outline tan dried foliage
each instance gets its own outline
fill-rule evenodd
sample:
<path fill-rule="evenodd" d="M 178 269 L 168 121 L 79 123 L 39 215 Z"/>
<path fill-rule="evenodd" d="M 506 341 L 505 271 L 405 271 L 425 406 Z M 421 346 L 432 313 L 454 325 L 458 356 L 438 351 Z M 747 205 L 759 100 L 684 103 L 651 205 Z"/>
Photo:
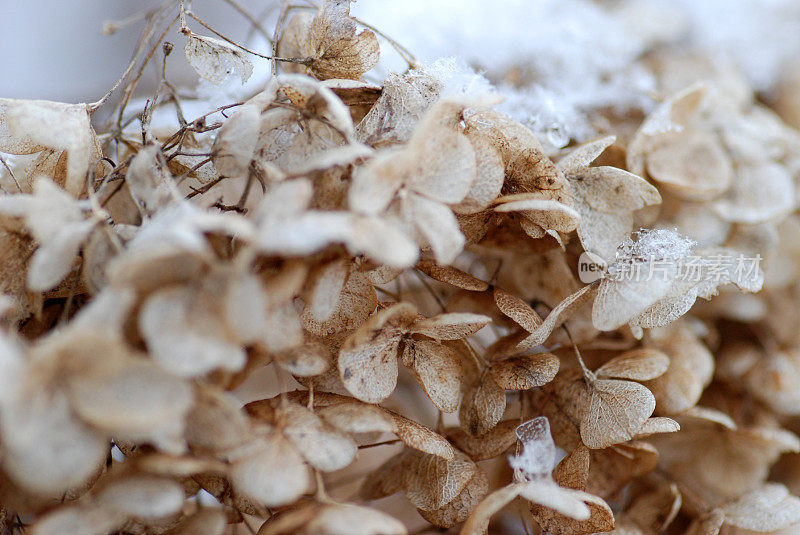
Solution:
<path fill-rule="evenodd" d="M 349 0 L 288 4 L 259 18 L 237 2 L 226 2 L 252 25 L 253 43 L 204 19 L 200 2 L 166 2 L 124 22 L 144 26 L 141 40 L 117 88 L 94 104 L 2 98 L 0 106 L 0 532 L 44 534 L 393 534 L 414 533 L 694 534 L 793 533 L 799 524 L 800 381 L 798 199 L 800 168 L 794 74 L 758 92 L 692 46 L 677 51 L 633 2 L 596 3 L 590 13 L 604 13 L 636 30 L 627 71 L 602 74 L 616 86 L 632 72 L 654 82 L 630 109 L 574 105 L 581 133 L 559 145 L 538 135 L 551 119 L 525 110 L 528 119 L 499 112 L 500 96 L 522 90 L 534 110 L 549 91 L 535 64 L 489 62 L 485 78 L 450 71 L 446 60 L 425 67 L 390 36 L 351 15 Z M 173 85 L 170 30 L 186 40 L 182 58 L 203 80 L 198 91 Z M 387 74 L 384 43 L 394 49 L 409 68 Z M 141 92 L 150 69 L 159 76 L 155 90 Z"/>

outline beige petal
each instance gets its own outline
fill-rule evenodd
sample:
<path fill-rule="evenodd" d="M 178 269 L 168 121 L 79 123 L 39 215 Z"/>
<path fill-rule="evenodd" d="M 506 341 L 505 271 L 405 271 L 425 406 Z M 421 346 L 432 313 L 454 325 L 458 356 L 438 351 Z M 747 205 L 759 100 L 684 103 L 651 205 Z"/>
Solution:
<path fill-rule="evenodd" d="M 0 99 L 0 151 L 13 154 L 30 154 L 47 148 L 67 151 L 68 156 L 65 189 L 71 194 L 77 197 L 85 188 L 85 174 L 90 165 L 95 147 L 95 135 L 91 126 L 88 106 L 84 104 L 69 104 L 38 100 Z"/>
<path fill-rule="evenodd" d="M 497 149 L 486 139 L 479 134 L 472 132 L 468 132 L 467 137 L 471 144 L 475 154 L 476 162 L 476 169 L 475 178 L 463 201 L 452 208 L 457 213 L 476 213 L 488 207 L 500 193 L 504 182 L 505 175 L 503 161 Z"/>
<path fill-rule="evenodd" d="M 494 210 L 501 213 L 512 212 L 520 212 L 525 218 L 546 230 L 551 229 L 561 232 L 570 232 L 576 229 L 580 223 L 580 214 L 571 207 L 552 199 L 536 197 L 530 198 L 524 198 L 516 199 L 512 197 L 506 201 L 502 198 L 497 199 L 501 204 L 496 205 Z"/>
<path fill-rule="evenodd" d="M 729 188 L 734 178 L 734 172 L 730 158 L 725 152 L 719 140 L 714 133 L 691 130 L 659 136 L 655 147 L 647 154 L 647 170 L 651 177 L 659 183 L 665 190 L 686 200 L 695 201 L 709 200 L 717 197 Z"/>
<path fill-rule="evenodd" d="M 472 512 L 462 527 L 460 535 L 484 535 L 487 531 L 491 517 L 498 512 L 518 496 L 524 485 L 525 484 L 518 483 L 502 487 L 491 493 L 482 500 Z"/>
<path fill-rule="evenodd" d="M 323 471 L 333 471 L 343 468 L 351 463 L 355 456 L 358 447 L 348 436 L 343 434 L 306 408 L 298 404 L 287 404 L 279 409 L 281 415 L 285 415 L 289 425 L 283 429 L 283 433 L 286 437 L 309 463 L 316 468 Z"/>
<path fill-rule="evenodd" d="M 398 374 L 398 353 L 399 339 L 390 334 L 381 336 L 362 345 L 355 345 L 349 338 L 343 346 L 339 356 L 338 367 L 344 385 L 355 397 L 369 403 L 377 403 L 387 398 L 393 392 L 396 385 Z"/>
<path fill-rule="evenodd" d="M 589 385 L 589 407 L 580 424 L 581 439 L 589 447 L 595 449 L 605 448 L 618 443 L 627 441 L 637 434 L 655 408 L 655 398 L 647 388 L 637 383 L 610 379 L 612 380 L 596 380 Z"/>
<path fill-rule="evenodd" d="M 403 363 L 414 370 L 427 395 L 440 410 L 446 413 L 455 412 L 458 407 L 458 403 L 461 387 L 461 364 L 459 355 L 447 346 L 433 340 L 410 340 L 405 343 L 403 353 Z"/>
<path fill-rule="evenodd" d="M 493 363 L 488 372 L 494 381 L 504 389 L 513 390 L 526 390 L 544 385 L 554 378 L 559 368 L 559 359 L 554 355 L 547 353 L 527 355 L 508 358 Z"/>
<path fill-rule="evenodd" d="M 595 371 L 596 377 L 603 378 L 630 379 L 641 381 L 653 379 L 661 375 L 668 369 L 670 361 L 667 355 L 657 350 L 643 348 L 626 352 L 608 361 Z"/>
<path fill-rule="evenodd" d="M 292 444 L 278 433 L 274 431 L 269 437 L 252 445 L 242 452 L 245 456 L 240 459 L 234 459 L 229 475 L 235 489 L 252 499 L 270 506 L 279 506 L 291 503 L 309 489 L 310 481 L 308 469 Z"/>
<path fill-rule="evenodd" d="M 779 530 L 800 522 L 800 499 L 790 494 L 784 485 L 773 483 L 765 483 L 764 485 L 745 494 L 735 501 L 722 507 L 726 524 L 741 528 L 764 532 Z"/>
<path fill-rule="evenodd" d="M 313 314 L 322 312 L 306 307 L 301 316 L 304 328 L 311 333 L 324 336 L 334 333 L 352 330 L 363 324 L 374 310 L 377 304 L 377 297 L 374 287 L 367 279 L 354 265 L 350 265 L 344 284 L 338 292 L 333 292 L 325 298 L 331 301 L 335 298 L 335 302 L 324 306 L 330 311 L 328 317 L 323 320 L 316 319 Z M 341 275 L 341 267 L 335 267 L 330 274 L 338 279 Z M 338 281 L 333 284 L 334 288 Z"/>
<path fill-rule="evenodd" d="M 409 194 L 405 200 L 403 210 L 406 219 L 414 222 L 416 228 L 430 246 L 433 251 L 436 261 L 441 264 L 450 264 L 464 247 L 465 239 L 460 230 L 457 219 L 451 210 L 446 206 L 417 194 Z"/>
<path fill-rule="evenodd" d="M 161 153 L 161 148 L 157 145 L 150 145 L 145 147 L 133 157 L 125 177 L 125 181 L 132 196 L 139 206 L 142 213 L 146 215 L 151 215 L 163 208 L 173 201 L 179 198 L 179 194 L 169 171 L 166 167 L 166 161 Z"/>
<path fill-rule="evenodd" d="M 540 326 L 533 331 L 530 336 L 518 344 L 518 349 L 523 350 L 538 346 L 544 343 L 554 330 L 566 321 L 573 313 L 579 309 L 595 296 L 597 289 L 597 285 L 591 284 L 580 289 L 566 298 L 551 310 Z"/>
<path fill-rule="evenodd" d="M 94 426 L 122 439 L 162 442 L 161 447 L 167 447 L 169 442 L 181 444 L 183 427 L 182 422 L 193 401 L 193 393 L 189 385 L 178 378 L 161 370 L 151 362 L 141 359 L 132 359 L 118 366 L 97 366 L 88 374 L 77 376 L 69 382 L 70 399 L 74 409 L 83 419 Z"/>
<path fill-rule="evenodd" d="M 519 297 L 497 287 L 495 287 L 493 291 L 494 300 L 499 310 L 529 332 L 534 332 L 542 323 L 541 317 L 533 310 L 529 304 Z"/>
<path fill-rule="evenodd" d="M 214 166 L 222 176 L 233 177 L 245 176 L 255 152 L 261 125 L 261 110 L 259 105 L 247 104 L 238 108 L 225 122 L 219 130 L 212 149 Z"/>
<path fill-rule="evenodd" d="M 517 442 L 515 431 L 519 423 L 519 420 L 505 420 L 500 422 L 492 429 L 485 434 L 477 437 L 472 436 L 462 429 L 454 429 L 447 434 L 448 439 L 459 449 L 467 454 L 475 461 L 487 460 L 499 456 Z"/>
<path fill-rule="evenodd" d="M 466 290 L 479 292 L 487 290 L 490 287 L 488 283 L 476 278 L 465 272 L 451 266 L 438 265 L 434 260 L 422 260 L 416 265 L 418 269 L 435 280 Z"/>
<path fill-rule="evenodd" d="M 570 153 L 559 160 L 556 165 L 565 175 L 569 175 L 579 171 L 587 167 L 605 151 L 610 146 L 616 141 L 616 136 L 608 136 L 582 144 L 571 151 Z"/>
<path fill-rule="evenodd" d="M 27 286 L 32 291 L 44 291 L 52 289 L 66 277 L 72 269 L 79 250 L 82 244 L 87 238 L 95 223 L 90 221 L 65 226 L 49 241 L 42 243 L 35 253 L 30 263 L 27 279 Z"/>
<path fill-rule="evenodd" d="M 491 317 L 468 313 L 452 312 L 454 313 L 445 313 L 429 318 L 422 319 L 414 323 L 410 332 L 423 335 L 440 340 L 455 340 L 465 338 L 474 334 L 486 325 L 491 322 Z"/>
<path fill-rule="evenodd" d="M 7 474 L 25 488 L 33 492 L 47 496 L 59 496 L 68 489 L 80 486 L 102 467 L 110 446 L 106 438 L 74 417 L 66 396 L 58 391 L 47 391 L 43 389 L 3 404 L 0 422 L 3 433 L 2 465 Z"/>
<path fill-rule="evenodd" d="M 469 385 L 465 390 L 459 414 L 459 420 L 461 425 L 466 431 L 475 436 L 484 434 L 490 430 L 502 419 L 506 404 L 506 397 L 505 390 L 493 380 L 491 376 L 486 375 L 476 384 Z"/>
<path fill-rule="evenodd" d="M 208 303 L 199 303 L 191 288 L 170 288 L 151 295 L 140 311 L 139 320 L 140 328 L 154 359 L 164 368 L 179 375 L 188 376 L 200 375 L 216 368 L 239 370 L 245 363 L 246 357 L 241 347 L 226 338 L 226 333 L 218 318 L 209 311 L 203 309 L 208 307 Z"/>
<path fill-rule="evenodd" d="M 395 421 L 389 414 L 379 407 L 367 404 L 346 402 L 339 404 L 321 408 L 317 412 L 324 420 L 338 429 L 350 433 L 389 432 L 393 432 L 395 428 Z"/>
<path fill-rule="evenodd" d="M 587 520 L 590 516 L 590 510 L 584 502 L 590 500 L 599 498 L 581 491 L 560 487 L 551 480 L 545 479 L 540 481 L 535 481 L 527 484 L 521 489 L 520 494 L 523 498 L 574 519 L 579 520 Z"/>
<path fill-rule="evenodd" d="M 436 456 L 412 452 L 413 461 L 408 464 L 403 478 L 405 494 L 415 507 L 427 511 L 432 511 L 438 509 L 454 500 L 467 485 L 479 469 L 466 455 L 457 451 L 455 457 L 451 462 Z"/>
<path fill-rule="evenodd" d="M 253 71 L 253 65 L 242 50 L 236 48 L 224 41 L 210 37 L 198 35 L 191 33 L 183 52 L 187 60 L 194 70 L 202 77 L 217 85 L 222 84 L 232 70 L 238 72 L 242 85 L 249 79 Z"/>
<path fill-rule="evenodd" d="M 548 494 L 546 486 L 536 490 L 536 495 L 552 502 L 551 505 L 563 506 L 563 513 L 569 511 L 569 515 L 563 515 L 556 512 L 554 508 L 532 506 L 531 510 L 538 524 L 545 530 L 556 535 L 579 534 L 584 534 L 610 531 L 614 526 L 614 515 L 606 502 L 596 496 L 577 490 L 560 488 L 556 493 Z M 583 520 L 575 519 L 576 516 L 583 516 L 586 510 L 578 507 L 580 501 L 589 511 L 589 517 Z"/>
<path fill-rule="evenodd" d="M 31 534 L 36 535 L 60 535 L 64 534 L 79 535 L 104 535 L 117 529 L 125 520 L 123 515 L 102 507 L 92 506 L 63 506 L 43 516 L 31 527 Z"/>
<path fill-rule="evenodd" d="M 325 535 L 405 535 L 407 531 L 403 523 L 385 513 L 375 509 L 351 504 L 337 504 L 324 506 L 305 526 L 301 533 L 310 535 L 314 534 Z"/>
<path fill-rule="evenodd" d="M 440 508 L 432 511 L 427 511 L 423 509 L 417 509 L 422 517 L 433 525 L 446 528 L 450 528 L 466 520 L 478 503 L 485 498 L 489 488 L 489 482 L 488 477 L 483 470 L 479 469 L 474 473 L 472 478 L 461 491 L 456 498 L 451 501 Z"/>
<path fill-rule="evenodd" d="M 156 519 L 175 514 L 181 509 L 184 499 L 184 494 L 182 486 L 171 479 L 140 475 L 123 478 L 110 484 L 101 490 L 96 497 L 98 504 L 128 516 L 143 519 Z"/>

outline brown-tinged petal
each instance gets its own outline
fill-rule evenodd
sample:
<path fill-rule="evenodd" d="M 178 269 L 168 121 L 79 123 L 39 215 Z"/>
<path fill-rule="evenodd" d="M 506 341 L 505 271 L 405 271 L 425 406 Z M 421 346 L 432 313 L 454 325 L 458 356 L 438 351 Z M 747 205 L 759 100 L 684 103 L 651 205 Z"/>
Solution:
<path fill-rule="evenodd" d="M 529 332 L 534 332 L 542 323 L 541 317 L 533 310 L 529 304 L 519 297 L 509 292 L 495 286 L 493 291 L 493 295 L 495 303 L 500 311 L 518 324 L 524 329 Z"/>
<path fill-rule="evenodd" d="M 465 272 L 451 266 L 441 265 L 432 260 L 424 259 L 419 262 L 416 267 L 421 271 L 433 279 L 465 290 L 479 292 L 489 289 L 489 284 Z"/>
<path fill-rule="evenodd" d="M 484 434 L 490 430 L 502 419 L 506 404 L 505 389 L 500 386 L 489 374 L 478 379 L 477 383 L 469 384 L 465 389 L 459 414 L 459 422 L 466 431 L 475 436 Z"/>
<path fill-rule="evenodd" d="M 589 406 L 580 424 L 581 439 L 589 447 L 595 449 L 605 448 L 618 443 L 627 441 L 637 434 L 646 420 L 650 417 L 655 407 L 655 398 L 647 388 L 637 383 L 611 379 L 594 380 L 588 387 Z"/>
<path fill-rule="evenodd" d="M 532 332 L 531 335 L 517 345 L 519 350 L 526 350 L 543 344 L 555 329 L 568 320 L 571 315 L 594 297 L 597 290 L 597 285 L 591 284 L 580 289 L 563 300 L 555 307 L 550 312 L 539 327 Z"/>
<path fill-rule="evenodd" d="M 355 456 L 357 447 L 350 437 L 340 432 L 308 409 L 298 404 L 291 403 L 279 408 L 279 421 L 283 416 L 288 424 L 282 430 L 285 436 L 311 465 L 322 471 L 334 471 L 349 465 Z"/>
<path fill-rule="evenodd" d="M 491 322 L 491 318 L 482 315 L 467 313 L 454 312 L 452 313 L 445 313 L 429 318 L 421 319 L 413 324 L 410 331 L 413 333 L 420 334 L 439 340 L 455 340 L 467 337 L 475 333 L 486 325 Z"/>
<path fill-rule="evenodd" d="M 603 378 L 627 379 L 641 381 L 653 379 L 661 375 L 668 369 L 670 362 L 669 357 L 662 352 L 654 349 L 643 348 L 635 350 L 628 351 L 608 361 L 595 371 L 596 377 Z"/>
<path fill-rule="evenodd" d="M 380 335 L 376 338 L 361 345 L 355 345 L 353 337 L 346 340 L 339 355 L 338 364 L 340 375 L 345 386 L 354 396 L 363 401 L 370 403 L 376 403 L 384 400 L 393 392 L 397 382 L 398 372 L 398 351 L 400 340 L 396 335 L 389 333 Z"/>
<path fill-rule="evenodd" d="M 448 439 L 459 449 L 471 457 L 473 461 L 487 460 L 499 456 L 517 442 L 515 431 L 519 423 L 519 420 L 505 420 L 500 422 L 492 429 L 483 435 L 476 437 L 459 428 L 453 429 L 447 433 Z"/>
<path fill-rule="evenodd" d="M 409 340 L 405 342 L 402 356 L 404 365 L 413 369 L 418 379 L 431 401 L 441 410 L 446 413 L 451 413 L 456 411 L 460 394 L 462 369 L 459 355 L 449 347 L 434 340 Z"/>
<path fill-rule="evenodd" d="M 554 378 L 559 368 L 559 358 L 549 353 L 542 354 L 522 355 L 501 360 L 493 363 L 489 370 L 488 375 L 502 388 L 510 390 L 526 390 L 544 385 Z"/>

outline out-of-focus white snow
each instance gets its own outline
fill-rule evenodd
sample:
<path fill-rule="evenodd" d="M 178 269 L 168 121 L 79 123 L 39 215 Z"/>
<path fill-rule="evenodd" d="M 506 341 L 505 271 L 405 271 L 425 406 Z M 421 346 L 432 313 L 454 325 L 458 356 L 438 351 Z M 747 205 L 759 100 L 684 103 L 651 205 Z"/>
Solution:
<path fill-rule="evenodd" d="M 560 148 L 571 138 L 582 140 L 594 134 L 585 117 L 586 110 L 609 107 L 622 110 L 632 108 L 648 110 L 653 106 L 653 78 L 634 61 L 657 43 L 684 44 L 739 67 L 757 90 L 767 90 L 776 82 L 783 68 L 800 54 L 800 2 L 793 0 L 499 0 L 488 2 L 484 0 L 362 0 L 353 4 L 352 14 L 372 24 L 414 52 L 422 64 L 429 64 L 441 56 L 460 58 L 494 83 L 507 101 L 500 108 L 533 129 L 545 143 Z M 384 42 L 379 77 L 385 69 L 400 71 L 406 67 Z"/>

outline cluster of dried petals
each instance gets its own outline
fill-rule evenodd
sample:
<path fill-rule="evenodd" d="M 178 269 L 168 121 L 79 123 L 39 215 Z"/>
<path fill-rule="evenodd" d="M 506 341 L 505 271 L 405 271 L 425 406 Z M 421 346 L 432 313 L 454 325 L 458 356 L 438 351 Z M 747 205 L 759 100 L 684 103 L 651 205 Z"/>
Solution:
<path fill-rule="evenodd" d="M 178 23 L 190 67 L 212 84 L 247 82 L 259 61 L 272 61 L 273 76 L 241 99 L 197 118 L 183 114 L 209 104 L 174 89 L 164 73 L 156 94 L 138 110 L 129 101 L 140 76 L 128 74 L 121 99 L 105 127 L 93 114 L 100 106 L 0 98 L 0 533 L 24 527 L 32 533 L 212 533 L 390 535 L 434 529 L 467 535 L 505 532 L 526 521 L 551 534 L 745 533 L 782 531 L 800 522 L 798 416 L 800 412 L 800 257 L 796 183 L 800 177 L 800 137 L 789 94 L 775 94 L 777 114 L 755 100 L 750 89 L 713 72 L 705 84 L 683 88 L 681 55 L 666 51 L 641 59 L 664 92 L 648 116 L 596 109 L 600 138 L 570 141 L 562 152 L 549 152 L 529 127 L 497 110 L 496 96 L 454 91 L 445 78 L 415 63 L 377 84 L 365 78 L 380 58 L 379 33 L 350 16 L 350 0 L 326 0 L 316 7 L 286 5 L 278 16 L 270 57 L 223 37 L 182 2 L 165 4 L 145 18 L 148 24 Z M 162 34 L 149 25 L 143 42 L 157 50 L 150 38 Z M 195 21 L 217 37 L 194 33 Z M 154 53 L 135 56 L 145 68 Z"/>

